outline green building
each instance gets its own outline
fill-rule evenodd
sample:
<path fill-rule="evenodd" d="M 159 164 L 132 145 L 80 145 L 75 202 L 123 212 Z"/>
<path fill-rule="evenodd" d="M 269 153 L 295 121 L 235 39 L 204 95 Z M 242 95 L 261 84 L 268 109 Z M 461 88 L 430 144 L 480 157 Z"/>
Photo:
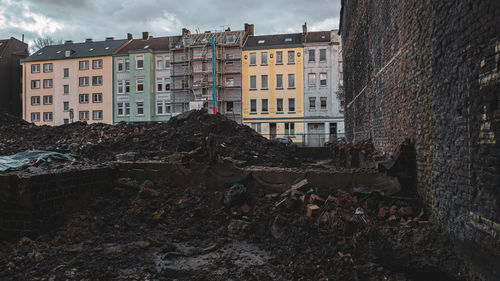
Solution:
<path fill-rule="evenodd" d="M 154 38 L 144 31 L 142 39 L 133 39 L 127 44 L 115 53 L 113 57 L 114 67 L 113 108 L 114 106 L 113 122 L 117 123 L 122 121 L 129 122 L 158 121 L 168 121 L 172 115 L 172 108 L 171 103 L 172 99 L 171 84 L 171 53 L 169 49 L 170 37 L 162 37 Z"/>

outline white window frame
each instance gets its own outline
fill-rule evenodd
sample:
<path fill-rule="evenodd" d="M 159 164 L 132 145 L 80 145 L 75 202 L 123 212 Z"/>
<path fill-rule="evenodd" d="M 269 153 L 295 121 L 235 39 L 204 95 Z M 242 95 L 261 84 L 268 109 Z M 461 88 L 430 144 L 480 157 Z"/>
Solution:
<path fill-rule="evenodd" d="M 137 77 L 136 80 L 136 93 L 143 93 L 144 91 L 144 77 Z M 142 85 L 142 90 L 139 90 L 139 85 Z M 142 83 L 139 83 L 139 81 L 142 81 Z"/>
<path fill-rule="evenodd" d="M 45 95 L 47 96 L 43 96 L 43 104 L 46 105 L 51 105 L 53 102 L 53 97 L 50 95 Z"/>
<path fill-rule="evenodd" d="M 256 65 L 257 54 L 256 52 L 252 52 L 251 54 L 250 52 L 249 65 L 252 66 L 256 66 L 257 64 Z M 252 62 L 253 60 L 253 64 Z"/>
<path fill-rule="evenodd" d="M 261 75 L 261 90 L 268 90 L 269 88 L 269 81 L 268 76 L 266 73 L 265 75 Z"/>
<path fill-rule="evenodd" d="M 79 120 L 81 121 L 85 121 L 89 120 L 90 116 L 89 115 L 89 111 L 87 110 L 83 110 L 85 111 L 79 111 Z M 83 119 L 82 117 L 83 115 Z"/>
<path fill-rule="evenodd" d="M 79 94 L 79 99 L 78 99 L 80 104 L 88 104 L 89 102 L 89 94 Z"/>
<path fill-rule="evenodd" d="M 92 86 L 102 86 L 103 84 L 103 76 L 92 76 Z"/>
<path fill-rule="evenodd" d="M 118 59 L 117 62 L 117 72 L 124 72 L 125 70 L 124 60 L 122 59 Z"/>
<path fill-rule="evenodd" d="M 257 89 L 256 84 L 257 86 L 257 78 L 256 80 L 257 76 L 255 75 L 251 75 L 249 81 L 250 79 L 249 84 L 250 84 L 249 87 L 250 90 L 255 90 Z M 253 84 L 255 85 L 252 85 L 252 78 L 254 78 L 254 82 Z"/>
<path fill-rule="evenodd" d="M 87 60 L 81 60 L 83 61 L 79 61 L 79 70 L 88 70 L 89 68 L 89 61 Z"/>
<path fill-rule="evenodd" d="M 287 59 L 287 64 L 295 64 L 295 51 L 291 50 L 286 54 L 288 54 Z"/>
<path fill-rule="evenodd" d="M 124 85 L 125 87 L 124 83 L 125 85 L 125 80 L 118 80 L 117 83 L 117 92 L 118 94 L 122 94 L 126 93 L 124 92 L 125 88 Z"/>
<path fill-rule="evenodd" d="M 285 122 L 284 125 L 284 135 L 287 136 L 294 136 L 295 134 L 295 129 L 294 122 Z M 288 126 L 288 130 L 287 128 Z"/>
<path fill-rule="evenodd" d="M 268 52 L 263 52 L 259 53 L 261 54 L 261 65 L 265 66 L 268 65 Z"/>
<path fill-rule="evenodd" d="M 157 56 L 156 59 L 156 68 L 159 69 L 163 69 L 165 68 L 164 61 L 164 57 L 162 56 Z"/>
<path fill-rule="evenodd" d="M 323 73 L 325 72 L 319 74 L 320 87 L 326 87 L 327 85 L 327 73 Z M 324 85 L 323 83 L 324 81 Z"/>
<path fill-rule="evenodd" d="M 308 86 L 311 87 L 315 87 L 316 85 L 316 73 L 308 73 Z"/>
<path fill-rule="evenodd" d="M 309 110 L 316 110 L 316 97 L 309 97 Z"/>
<path fill-rule="evenodd" d="M 44 63 L 43 66 L 43 72 L 45 73 L 49 73 L 53 72 L 53 64 L 51 63 Z"/>
<path fill-rule="evenodd" d="M 126 116 L 130 116 L 130 102 L 118 102 L 117 109 L 117 116 L 123 117 Z M 120 110 L 122 110 L 122 114 L 120 114 Z"/>
<path fill-rule="evenodd" d="M 288 74 L 288 89 L 295 89 L 295 74 Z M 293 84 L 291 84 L 291 81 L 293 81 Z M 293 77 L 293 79 L 289 79 L 292 77 Z"/>
<path fill-rule="evenodd" d="M 85 87 L 89 86 L 89 77 L 87 76 L 83 76 L 85 77 L 79 77 L 79 87 Z M 83 84 L 82 82 L 83 80 Z"/>
<path fill-rule="evenodd" d="M 103 101 L 103 97 L 102 93 L 93 93 L 92 96 L 92 102 L 95 103 L 102 103 Z"/>
<path fill-rule="evenodd" d="M 40 105 L 41 99 L 40 101 L 40 96 L 32 96 L 31 99 L 31 105 L 35 106 Z"/>
<path fill-rule="evenodd" d="M 323 110 L 327 110 L 328 108 L 328 101 L 327 97 L 320 97 L 320 109 Z M 323 101 L 324 103 L 324 108 L 323 105 Z"/>
<path fill-rule="evenodd" d="M 94 59 L 96 60 L 92 60 L 92 68 L 95 69 L 102 69 L 103 67 L 103 60 L 101 59 Z M 97 63 L 97 67 L 96 65 Z"/>
<path fill-rule="evenodd" d="M 281 65 L 283 64 L 283 51 L 276 51 L 276 63 L 274 64 Z"/>
<path fill-rule="evenodd" d="M 143 116 L 145 115 L 144 110 L 144 101 L 136 101 L 136 116 Z M 139 113 L 139 109 L 142 109 L 142 113 Z"/>
<path fill-rule="evenodd" d="M 135 57 L 136 69 L 139 70 L 144 69 L 144 55 L 136 55 Z M 142 67 L 139 67 L 138 64 L 139 61 L 142 61 Z"/>
<path fill-rule="evenodd" d="M 40 89 L 40 80 L 38 79 L 34 80 L 31 80 L 31 89 Z"/>
<path fill-rule="evenodd" d="M 95 120 L 103 120 L 103 111 L 101 110 L 93 110 L 92 113 L 92 119 Z M 98 115 L 97 117 L 95 116 Z"/>
<path fill-rule="evenodd" d="M 49 89 L 53 87 L 53 80 L 51 79 L 44 79 L 43 82 L 43 88 L 45 89 Z"/>
<path fill-rule="evenodd" d="M 40 122 L 40 112 L 32 112 L 31 115 L 31 121 L 34 122 Z"/>
<path fill-rule="evenodd" d="M 43 120 L 44 122 L 48 122 L 53 121 L 53 113 L 51 112 L 44 112 L 43 115 Z"/>
<path fill-rule="evenodd" d="M 40 73 L 40 64 L 32 64 L 31 67 L 31 73 Z"/>

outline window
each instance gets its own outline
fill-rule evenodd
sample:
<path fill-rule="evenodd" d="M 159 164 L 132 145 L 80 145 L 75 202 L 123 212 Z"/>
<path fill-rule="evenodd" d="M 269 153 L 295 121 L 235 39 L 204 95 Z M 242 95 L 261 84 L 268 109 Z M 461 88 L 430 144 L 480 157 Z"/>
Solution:
<path fill-rule="evenodd" d="M 63 101 L 63 110 L 67 112 L 68 110 L 69 112 L 69 102 L 65 101 L 64 103 Z"/>
<path fill-rule="evenodd" d="M 281 74 L 277 74 L 276 77 L 276 88 L 279 89 L 283 89 L 283 75 Z"/>
<path fill-rule="evenodd" d="M 93 103 L 101 103 L 103 102 L 102 97 L 102 93 L 93 93 Z"/>
<path fill-rule="evenodd" d="M 129 116 L 130 114 L 130 103 L 128 102 L 119 102 L 118 105 L 118 116 Z"/>
<path fill-rule="evenodd" d="M 285 123 L 285 135 L 289 136 L 294 135 L 294 123 Z"/>
<path fill-rule="evenodd" d="M 227 66 L 228 65 L 233 64 L 233 61 L 230 59 L 234 58 L 234 55 L 232 54 L 226 54 L 226 59 L 229 61 L 226 61 Z"/>
<path fill-rule="evenodd" d="M 43 72 L 48 73 L 52 72 L 53 70 L 53 64 L 51 63 L 44 63 L 43 66 Z"/>
<path fill-rule="evenodd" d="M 316 97 L 309 97 L 309 109 L 311 110 L 315 110 L 316 108 Z"/>
<path fill-rule="evenodd" d="M 124 71 L 124 63 L 123 59 L 119 59 L 117 62 L 117 71 L 120 72 Z"/>
<path fill-rule="evenodd" d="M 161 57 L 157 57 L 156 60 L 156 68 L 158 69 L 162 69 L 164 68 L 163 57 L 159 56 Z"/>
<path fill-rule="evenodd" d="M 277 112 L 283 112 L 283 100 L 282 98 L 278 98 L 276 101 L 277 106 L 276 109 Z"/>
<path fill-rule="evenodd" d="M 32 80 L 31 83 L 31 88 L 34 89 L 39 89 L 40 87 L 40 80 Z"/>
<path fill-rule="evenodd" d="M 261 89 L 266 90 L 268 89 L 268 75 L 262 75 L 261 78 Z"/>
<path fill-rule="evenodd" d="M 262 52 L 261 55 L 261 65 L 267 65 L 268 63 L 268 55 L 267 57 L 268 53 L 266 52 Z"/>
<path fill-rule="evenodd" d="M 234 108 L 234 103 L 231 101 L 227 102 L 226 103 L 226 112 L 233 112 Z"/>
<path fill-rule="evenodd" d="M 32 97 L 31 98 L 31 105 L 40 105 L 40 96 L 34 96 Z"/>
<path fill-rule="evenodd" d="M 257 111 L 257 104 L 256 99 L 251 99 L 250 102 L 250 112 L 252 113 L 256 113 Z"/>
<path fill-rule="evenodd" d="M 225 85 L 229 87 L 235 86 L 234 85 L 234 77 L 226 77 L 226 80 Z"/>
<path fill-rule="evenodd" d="M 80 77 L 79 80 L 79 85 L 80 87 L 84 87 L 89 85 L 89 77 Z"/>
<path fill-rule="evenodd" d="M 288 74 L 288 88 L 291 89 L 295 88 L 295 75 L 293 74 Z"/>
<path fill-rule="evenodd" d="M 157 92 L 162 92 L 163 90 L 163 79 L 161 78 L 157 78 Z"/>
<path fill-rule="evenodd" d="M 69 124 L 69 119 L 65 118 L 66 119 L 63 119 L 64 124 Z"/>
<path fill-rule="evenodd" d="M 35 112 L 31 113 L 31 121 L 34 122 L 39 122 L 40 120 L 40 113 L 38 112 Z"/>
<path fill-rule="evenodd" d="M 136 81 L 136 92 L 143 92 L 144 90 L 144 79 L 142 78 L 137 78 Z"/>
<path fill-rule="evenodd" d="M 101 86 L 103 82 L 102 77 L 103 76 L 93 76 L 92 79 L 92 85 L 95 86 Z"/>
<path fill-rule="evenodd" d="M 125 59 L 124 63 L 125 65 L 125 71 L 129 71 L 130 69 L 130 61 L 129 59 Z"/>
<path fill-rule="evenodd" d="M 251 90 L 255 90 L 256 88 L 256 77 L 257 76 L 254 75 L 250 76 L 250 88 Z"/>
<path fill-rule="evenodd" d="M 144 115 L 144 103 L 142 102 L 136 102 L 136 115 Z"/>
<path fill-rule="evenodd" d="M 103 63 L 102 59 L 97 59 L 92 61 L 93 67 L 93 69 L 102 69 L 103 65 Z"/>
<path fill-rule="evenodd" d="M 256 53 L 250 53 L 250 65 L 256 65 Z"/>
<path fill-rule="evenodd" d="M 69 68 L 64 68 L 63 73 L 64 71 L 64 78 L 68 78 L 69 76 Z"/>
<path fill-rule="evenodd" d="M 267 113 L 268 111 L 268 99 L 262 99 L 262 107 L 261 109 L 262 113 Z"/>
<path fill-rule="evenodd" d="M 43 120 L 46 121 L 52 121 L 53 119 L 53 113 L 51 112 L 44 112 L 43 115 Z"/>
<path fill-rule="evenodd" d="M 309 50 L 309 57 L 308 61 L 310 62 L 314 62 L 315 60 L 315 50 L 313 49 L 314 50 Z"/>
<path fill-rule="evenodd" d="M 295 51 L 288 51 L 288 64 L 294 64 L 295 62 Z"/>
<path fill-rule="evenodd" d="M 80 61 L 79 64 L 79 69 L 82 70 L 88 70 L 89 68 L 89 61 L 87 60 L 83 61 Z"/>
<path fill-rule="evenodd" d="M 52 104 L 53 100 L 53 97 L 51 96 L 43 96 L 43 103 L 44 105 L 48 105 Z"/>
<path fill-rule="evenodd" d="M 260 134 L 261 132 L 261 124 L 259 123 L 252 123 L 252 129 L 253 129 L 258 133 Z"/>
<path fill-rule="evenodd" d="M 79 97 L 79 103 L 89 103 L 89 94 L 80 94 Z"/>
<path fill-rule="evenodd" d="M 289 98 L 288 101 L 288 111 L 291 112 L 295 112 L 295 99 L 293 98 Z"/>
<path fill-rule="evenodd" d="M 95 110 L 91 113 L 93 113 L 93 120 L 102 120 L 103 118 L 103 111 L 101 110 Z"/>
<path fill-rule="evenodd" d="M 136 69 L 143 69 L 144 67 L 144 56 L 142 55 L 137 55 L 136 58 Z"/>
<path fill-rule="evenodd" d="M 277 51 L 276 54 L 276 64 L 283 64 L 283 52 L 281 51 Z"/>
<path fill-rule="evenodd" d="M 231 35 L 227 35 L 226 38 L 226 43 L 235 43 L 236 39 L 236 36 L 233 34 L 229 34 Z"/>
<path fill-rule="evenodd" d="M 170 89 L 170 78 L 164 78 L 165 87 L 165 91 L 169 91 Z"/>
<path fill-rule="evenodd" d="M 320 97 L 320 105 L 321 109 L 327 109 L 327 97 Z"/>
<path fill-rule="evenodd" d="M 40 73 L 40 64 L 32 64 L 31 67 L 31 73 Z"/>
<path fill-rule="evenodd" d="M 124 93 L 124 80 L 118 80 L 118 84 L 117 88 L 118 94 L 120 94 Z"/>
<path fill-rule="evenodd" d="M 157 115 L 164 115 L 170 113 L 171 109 L 170 103 L 169 105 L 166 100 L 158 100 L 157 103 Z"/>
<path fill-rule="evenodd" d="M 326 86 L 327 84 L 327 74 L 325 73 L 320 73 L 319 77 L 320 81 L 320 86 Z"/>
<path fill-rule="evenodd" d="M 89 120 L 89 111 L 80 111 L 79 114 L 79 120 Z"/>
<path fill-rule="evenodd" d="M 326 61 L 326 49 L 320 49 L 320 61 Z"/>
<path fill-rule="evenodd" d="M 311 88 L 312 87 L 316 86 L 316 74 L 314 73 L 309 73 L 308 76 L 308 84 Z"/>
<path fill-rule="evenodd" d="M 130 93 L 130 80 L 125 80 L 125 93 Z"/>
<path fill-rule="evenodd" d="M 170 58 L 167 56 L 165 56 L 165 66 L 164 67 L 166 68 L 170 68 Z"/>
<path fill-rule="evenodd" d="M 53 83 L 52 79 L 44 79 L 43 82 L 43 87 L 46 88 L 52 88 L 52 81 Z"/>

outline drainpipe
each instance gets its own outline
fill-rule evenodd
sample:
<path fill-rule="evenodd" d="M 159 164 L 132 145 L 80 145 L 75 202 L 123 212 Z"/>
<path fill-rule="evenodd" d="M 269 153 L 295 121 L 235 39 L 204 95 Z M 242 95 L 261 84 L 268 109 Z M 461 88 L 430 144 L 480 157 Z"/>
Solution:
<path fill-rule="evenodd" d="M 216 114 L 217 112 L 217 107 L 216 102 L 217 104 L 216 97 L 216 57 L 215 40 L 215 36 L 213 36 L 211 41 L 212 49 L 212 84 L 213 82 L 212 88 L 213 108 L 213 114 Z"/>

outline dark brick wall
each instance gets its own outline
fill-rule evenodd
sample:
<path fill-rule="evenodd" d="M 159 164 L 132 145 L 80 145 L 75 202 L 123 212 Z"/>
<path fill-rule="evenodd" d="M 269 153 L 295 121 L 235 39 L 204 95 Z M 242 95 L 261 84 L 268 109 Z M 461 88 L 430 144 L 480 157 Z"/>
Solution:
<path fill-rule="evenodd" d="M 23 236 L 35 237 L 42 233 L 53 231 L 69 213 L 79 208 L 85 207 L 94 196 L 110 188 L 117 172 L 112 167 L 88 167 L 78 169 L 54 171 L 50 174 L 29 175 L 5 174 L 0 176 L 0 240 L 16 239 Z"/>
<path fill-rule="evenodd" d="M 392 153 L 403 140 L 409 139 L 413 142 L 416 150 L 417 190 L 432 213 L 434 218 L 457 243 L 457 249 L 467 257 L 474 278 L 499 281 L 500 247 L 500 25 L 500 0 L 473 1 L 469 0 L 444 1 L 438 0 L 345 0 L 342 7 L 341 34 L 343 38 L 344 76 L 346 95 L 346 135 L 350 141 L 371 137 L 377 149 Z"/>

